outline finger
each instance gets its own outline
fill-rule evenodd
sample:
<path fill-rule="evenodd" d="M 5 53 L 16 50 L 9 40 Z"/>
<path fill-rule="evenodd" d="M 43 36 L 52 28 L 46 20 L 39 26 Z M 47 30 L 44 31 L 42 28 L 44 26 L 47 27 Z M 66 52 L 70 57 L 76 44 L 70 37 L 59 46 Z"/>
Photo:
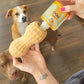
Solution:
<path fill-rule="evenodd" d="M 72 1 L 70 0 L 60 0 L 63 1 Z"/>
<path fill-rule="evenodd" d="M 65 5 L 69 5 L 70 3 L 70 1 L 68 0 L 69 1 L 65 0 L 61 0 L 60 3 L 64 5 L 65 7 Z"/>
<path fill-rule="evenodd" d="M 77 1 L 75 0 L 71 0 L 72 3 L 75 3 Z"/>
<path fill-rule="evenodd" d="M 35 44 L 35 50 L 39 51 L 40 49 L 39 48 L 39 44 Z"/>
<path fill-rule="evenodd" d="M 68 18 L 66 19 L 71 20 L 73 16 L 74 16 L 76 12 L 70 12 L 70 14 Z"/>
<path fill-rule="evenodd" d="M 35 49 L 35 45 L 32 45 L 30 49 L 33 50 Z"/>
<path fill-rule="evenodd" d="M 19 63 L 17 59 L 13 57 L 13 65 L 17 67 L 17 66 L 21 64 L 20 61 Z"/>
<path fill-rule="evenodd" d="M 75 4 L 74 0 L 62 0 L 60 1 L 62 5 L 63 3 L 64 6 L 67 5 Z"/>
<path fill-rule="evenodd" d="M 69 0 L 60 0 L 63 1 L 71 1 Z"/>
<path fill-rule="evenodd" d="M 77 11 L 77 9 L 75 5 L 66 5 L 68 6 L 63 6 L 65 7 L 61 8 L 61 12 L 62 11 L 66 12 Z"/>
<path fill-rule="evenodd" d="M 75 0 L 60 0 L 63 2 L 70 2 L 75 3 L 77 1 Z"/>
<path fill-rule="evenodd" d="M 23 64 L 19 62 L 18 62 L 17 58 L 13 58 L 13 65 L 21 70 L 23 70 Z"/>

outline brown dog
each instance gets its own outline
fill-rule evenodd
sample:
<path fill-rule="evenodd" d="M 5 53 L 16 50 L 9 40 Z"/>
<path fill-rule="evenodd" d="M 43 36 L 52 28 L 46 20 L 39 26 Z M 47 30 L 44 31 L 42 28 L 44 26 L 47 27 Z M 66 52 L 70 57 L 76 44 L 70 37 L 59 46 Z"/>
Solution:
<path fill-rule="evenodd" d="M 6 51 L 5 51 L 1 53 L 0 54 L 0 73 L 1 73 L 5 76 L 10 80 L 16 80 L 20 78 L 21 76 L 22 78 L 22 82 L 27 82 L 29 77 L 29 74 L 25 72 L 21 71 L 15 67 L 13 65 L 12 57 L 7 49 Z M 51 50 L 50 44 L 45 42 L 43 42 L 40 44 L 40 48 L 42 53 L 44 57 L 46 57 L 52 53 L 50 52 Z"/>
<path fill-rule="evenodd" d="M 8 51 L 7 49 L 5 52 L 4 50 L 4 52 L 0 54 L 0 73 L 1 73 L 5 76 L 10 80 L 16 80 L 20 78 L 21 76 L 22 78 L 22 82 L 26 82 L 28 79 L 28 74 L 25 72 L 20 71 L 20 70 L 13 66 L 13 62 L 11 56 Z"/>

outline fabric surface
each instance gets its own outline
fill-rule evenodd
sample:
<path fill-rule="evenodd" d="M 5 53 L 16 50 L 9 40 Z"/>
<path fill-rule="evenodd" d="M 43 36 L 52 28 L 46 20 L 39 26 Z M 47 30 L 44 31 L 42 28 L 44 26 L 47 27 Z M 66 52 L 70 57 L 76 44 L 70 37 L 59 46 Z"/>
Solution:
<path fill-rule="evenodd" d="M 68 79 L 67 79 L 65 84 L 84 84 L 84 70 L 82 70 L 78 72 L 73 75 Z"/>

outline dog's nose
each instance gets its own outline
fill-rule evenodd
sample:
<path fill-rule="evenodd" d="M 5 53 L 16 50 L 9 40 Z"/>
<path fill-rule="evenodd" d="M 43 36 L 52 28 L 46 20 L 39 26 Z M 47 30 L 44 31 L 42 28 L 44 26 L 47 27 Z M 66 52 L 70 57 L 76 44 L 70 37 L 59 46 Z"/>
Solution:
<path fill-rule="evenodd" d="M 13 70 L 12 72 L 11 70 L 11 74 L 12 76 L 17 75 L 18 71 L 17 70 Z"/>
<path fill-rule="evenodd" d="M 22 16 L 22 21 L 25 22 L 27 21 L 25 20 L 27 20 L 25 16 L 23 18 Z"/>

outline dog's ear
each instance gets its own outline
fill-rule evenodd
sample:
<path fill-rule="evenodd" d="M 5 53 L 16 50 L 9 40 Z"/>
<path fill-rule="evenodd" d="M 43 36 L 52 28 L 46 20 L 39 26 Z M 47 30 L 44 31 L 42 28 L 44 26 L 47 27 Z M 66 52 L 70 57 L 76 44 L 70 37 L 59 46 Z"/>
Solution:
<path fill-rule="evenodd" d="M 8 19 L 9 16 L 12 16 L 13 9 L 9 9 L 5 17 L 5 19 Z"/>
<path fill-rule="evenodd" d="M 31 8 L 27 5 L 22 5 L 23 8 L 27 10 L 30 10 L 31 12 Z"/>

